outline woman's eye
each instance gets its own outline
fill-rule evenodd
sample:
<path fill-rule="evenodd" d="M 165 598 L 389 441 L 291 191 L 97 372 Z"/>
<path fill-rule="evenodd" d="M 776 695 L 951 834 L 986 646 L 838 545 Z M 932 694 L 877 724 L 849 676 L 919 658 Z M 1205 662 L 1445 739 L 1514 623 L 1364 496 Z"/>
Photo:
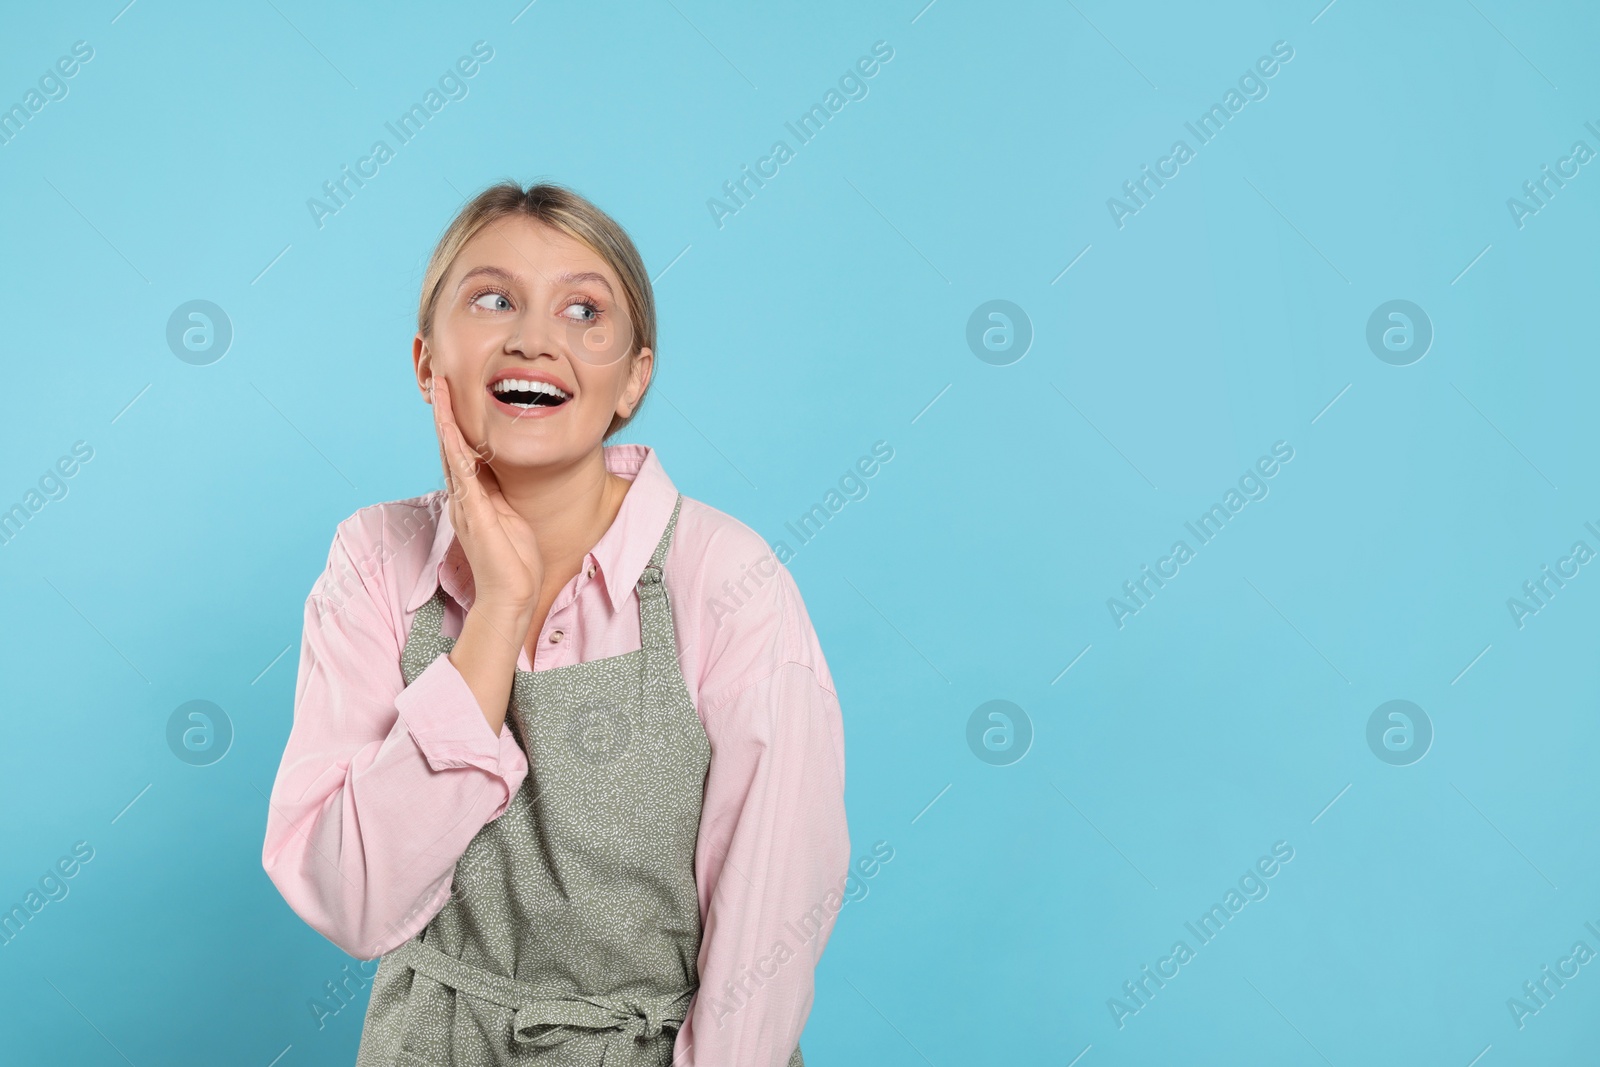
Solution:
<path fill-rule="evenodd" d="M 566 311 L 568 317 L 581 322 L 592 321 L 600 316 L 600 311 L 597 306 L 586 301 L 580 301 L 569 305 Z M 577 313 L 573 315 L 575 309 Z"/>
<path fill-rule="evenodd" d="M 482 307 L 488 310 L 507 310 L 511 305 L 504 295 L 497 292 L 487 292 L 477 297 L 473 302 L 474 306 Z"/>

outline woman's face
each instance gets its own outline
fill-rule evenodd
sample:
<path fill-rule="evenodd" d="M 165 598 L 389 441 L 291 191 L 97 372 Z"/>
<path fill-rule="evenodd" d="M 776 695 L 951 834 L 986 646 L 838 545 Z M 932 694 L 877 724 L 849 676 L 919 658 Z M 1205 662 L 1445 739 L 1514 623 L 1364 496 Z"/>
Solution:
<path fill-rule="evenodd" d="M 441 374 L 448 383 L 453 415 L 467 441 L 491 461 L 497 474 L 511 468 L 559 465 L 579 460 L 599 448 L 614 415 L 630 415 L 647 385 L 654 355 L 646 347 L 630 360 L 634 337 L 620 279 L 606 261 L 580 242 L 524 215 L 495 219 L 465 244 L 445 278 L 436 303 L 431 338 L 415 337 L 414 358 L 418 382 L 426 397 L 430 378 Z M 504 378 L 519 388 L 507 392 Z"/>

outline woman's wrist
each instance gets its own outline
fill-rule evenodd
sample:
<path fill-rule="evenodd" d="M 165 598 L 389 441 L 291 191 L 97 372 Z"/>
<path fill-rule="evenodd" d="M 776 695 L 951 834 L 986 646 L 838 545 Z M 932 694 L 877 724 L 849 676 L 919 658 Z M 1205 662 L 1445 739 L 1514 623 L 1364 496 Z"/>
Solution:
<path fill-rule="evenodd" d="M 532 623 L 533 605 L 477 600 L 466 614 L 461 637 L 474 647 L 484 649 L 491 662 L 509 664 L 513 669 Z"/>
<path fill-rule="evenodd" d="M 516 629 L 522 636 L 531 624 L 536 605 L 532 602 L 486 594 L 474 599 L 466 617 L 470 620 L 474 614 L 490 622 L 497 628 Z"/>
<path fill-rule="evenodd" d="M 477 600 L 468 611 L 460 634 L 447 657 L 473 691 L 490 729 L 498 733 L 503 723 L 510 697 L 518 658 L 532 622 L 533 607 L 520 608 L 495 601 Z"/>

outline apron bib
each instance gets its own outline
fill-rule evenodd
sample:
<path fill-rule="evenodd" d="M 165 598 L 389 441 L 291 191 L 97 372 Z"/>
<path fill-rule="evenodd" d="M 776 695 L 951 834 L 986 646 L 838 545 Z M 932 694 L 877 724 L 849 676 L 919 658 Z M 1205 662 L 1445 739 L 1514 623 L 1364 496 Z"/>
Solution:
<path fill-rule="evenodd" d="M 622 655 L 534 672 L 516 670 L 507 721 L 528 756 L 528 775 L 504 812 L 480 830 L 458 861 L 450 899 L 415 937 L 383 956 L 372 986 L 355 1067 L 670 1067 L 675 1039 L 697 988 L 701 925 L 693 863 L 711 747 L 683 679 L 662 571 L 682 501 L 681 495 L 638 585 L 642 648 Z M 440 588 L 415 614 L 401 658 L 406 685 L 456 642 L 440 633 L 446 594 Z M 798 1046 L 787 1067 L 804 1067 Z"/>

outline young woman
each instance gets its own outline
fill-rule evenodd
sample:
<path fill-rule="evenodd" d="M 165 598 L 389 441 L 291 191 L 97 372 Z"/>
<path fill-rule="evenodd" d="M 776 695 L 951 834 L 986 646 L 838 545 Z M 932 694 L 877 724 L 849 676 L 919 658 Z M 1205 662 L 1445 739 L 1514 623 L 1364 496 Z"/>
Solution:
<path fill-rule="evenodd" d="M 413 355 L 418 389 L 432 403 L 446 487 L 422 496 L 363 507 L 338 525 L 326 568 L 308 595 L 292 727 L 271 797 L 262 864 L 294 912 L 344 951 L 379 963 L 361 1036 L 358 1067 L 401 1064 L 773 1067 L 803 1064 L 797 1041 L 813 1002 L 813 972 L 841 903 L 849 862 L 841 714 L 826 663 L 794 581 L 752 529 L 677 490 L 651 447 L 602 444 L 634 417 L 653 377 L 656 321 L 650 280 L 629 236 L 597 207 L 562 186 L 503 183 L 468 202 L 440 240 L 424 275 Z"/>

